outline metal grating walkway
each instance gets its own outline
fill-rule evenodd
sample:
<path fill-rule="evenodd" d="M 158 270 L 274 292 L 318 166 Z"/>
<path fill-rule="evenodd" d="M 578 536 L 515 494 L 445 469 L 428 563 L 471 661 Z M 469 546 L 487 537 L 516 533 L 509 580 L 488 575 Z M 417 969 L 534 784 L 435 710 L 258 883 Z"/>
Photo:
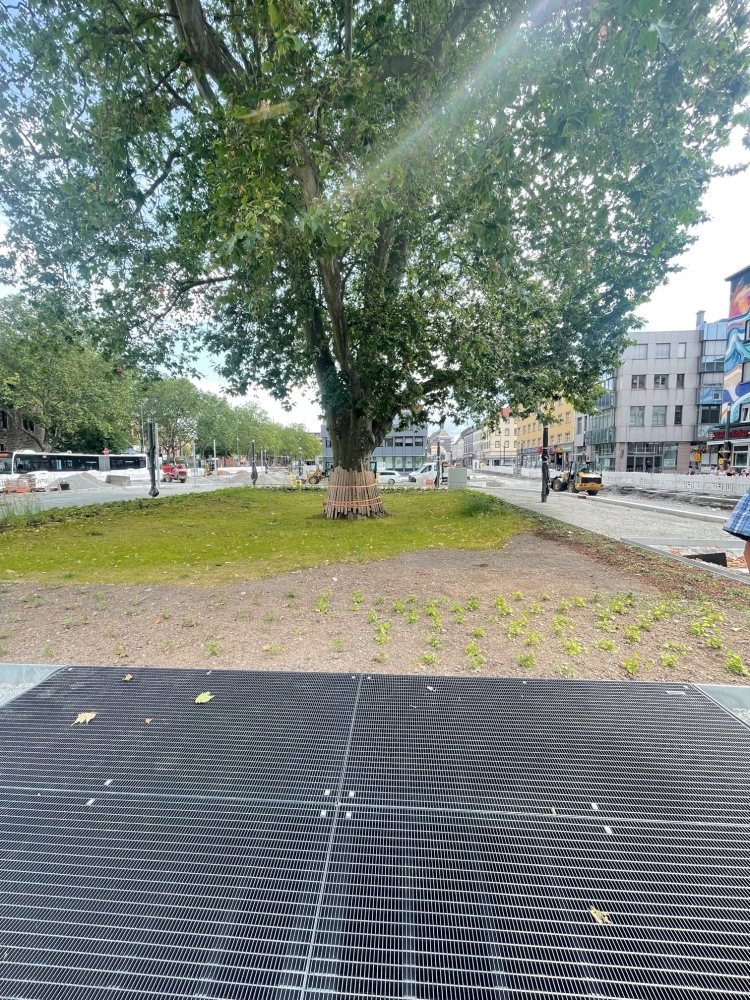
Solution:
<path fill-rule="evenodd" d="M 0 997 L 4 1000 L 113 1000 L 117 998 L 401 998 L 407 1000 L 604 997 L 650 1000 L 750 997 L 750 730 L 693 686 L 448 677 L 434 678 L 132 669 L 134 680 L 124 685 L 121 670 L 77 668 L 61 671 L 0 709 Z M 98 713 L 88 726 L 70 724 L 82 710 Z M 196 706 L 194 696 L 209 687 L 215 700 Z"/>

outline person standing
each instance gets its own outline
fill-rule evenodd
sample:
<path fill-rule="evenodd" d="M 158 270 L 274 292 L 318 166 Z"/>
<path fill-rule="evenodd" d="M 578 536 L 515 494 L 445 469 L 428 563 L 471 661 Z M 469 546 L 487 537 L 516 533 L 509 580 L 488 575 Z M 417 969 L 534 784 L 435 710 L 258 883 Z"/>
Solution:
<path fill-rule="evenodd" d="M 745 541 L 744 556 L 748 568 L 750 571 L 750 489 L 739 501 L 728 519 L 723 526 L 723 530 Z"/>

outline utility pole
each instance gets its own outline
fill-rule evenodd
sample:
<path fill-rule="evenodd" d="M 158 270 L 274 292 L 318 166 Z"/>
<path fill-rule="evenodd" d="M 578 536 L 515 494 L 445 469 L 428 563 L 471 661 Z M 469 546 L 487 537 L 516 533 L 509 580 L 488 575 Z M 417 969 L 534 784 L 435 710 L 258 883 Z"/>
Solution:
<path fill-rule="evenodd" d="M 549 476 L 548 453 L 549 434 L 548 427 L 545 425 L 543 429 L 542 460 L 542 482 L 541 499 L 543 503 L 547 501 L 547 497 L 549 492 Z"/>
<path fill-rule="evenodd" d="M 157 480 L 157 436 L 154 421 L 150 418 L 148 421 L 148 454 L 147 456 L 151 486 L 149 492 L 149 497 L 155 497 L 159 496 L 159 491 L 156 484 Z"/>

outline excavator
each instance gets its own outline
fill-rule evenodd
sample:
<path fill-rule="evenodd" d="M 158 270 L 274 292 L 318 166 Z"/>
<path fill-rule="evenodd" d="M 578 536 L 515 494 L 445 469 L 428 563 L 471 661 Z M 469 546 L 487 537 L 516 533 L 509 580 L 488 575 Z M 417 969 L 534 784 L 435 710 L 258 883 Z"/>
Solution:
<path fill-rule="evenodd" d="M 593 498 L 603 487 L 601 473 L 595 469 L 592 462 L 584 463 L 573 463 L 559 475 L 551 479 L 550 485 L 552 490 L 556 492 L 562 492 L 569 490 L 575 493 L 586 493 Z"/>

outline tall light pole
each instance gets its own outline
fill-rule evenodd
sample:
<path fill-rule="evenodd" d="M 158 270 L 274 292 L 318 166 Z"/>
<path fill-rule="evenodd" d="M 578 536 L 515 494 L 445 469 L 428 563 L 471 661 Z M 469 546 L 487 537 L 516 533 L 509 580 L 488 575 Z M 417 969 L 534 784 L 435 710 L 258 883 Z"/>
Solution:
<path fill-rule="evenodd" d="M 258 474 L 256 466 L 255 443 L 254 438 L 251 443 L 252 453 L 252 467 L 251 478 L 254 487 L 256 485 Z"/>
<path fill-rule="evenodd" d="M 145 450 L 144 417 L 144 406 L 145 400 L 141 398 L 140 403 L 140 435 L 141 453 Z"/>
<path fill-rule="evenodd" d="M 157 485 L 157 435 L 155 425 L 153 419 L 148 419 L 148 462 L 150 481 L 149 497 L 155 497 L 159 496 L 159 491 Z"/>
<path fill-rule="evenodd" d="M 542 502 L 546 502 L 549 491 L 549 475 L 548 452 L 549 434 L 548 427 L 544 425 L 543 432 L 542 457 L 542 485 L 541 498 Z"/>

